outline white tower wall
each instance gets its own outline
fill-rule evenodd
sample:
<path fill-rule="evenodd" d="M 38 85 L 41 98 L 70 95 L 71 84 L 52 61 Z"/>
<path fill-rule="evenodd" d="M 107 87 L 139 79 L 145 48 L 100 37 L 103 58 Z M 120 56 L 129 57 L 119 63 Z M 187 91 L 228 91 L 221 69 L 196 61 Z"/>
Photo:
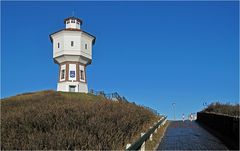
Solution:
<path fill-rule="evenodd" d="M 79 92 L 88 93 L 88 87 L 86 83 L 76 82 L 61 82 L 63 83 L 58 83 L 57 87 L 57 91 L 70 92 L 69 90 L 69 86 L 76 86 L 75 91 L 75 92 Z"/>
<path fill-rule="evenodd" d="M 90 36 L 86 34 L 81 31 L 62 31 L 54 35 L 52 35 L 53 41 L 53 57 L 55 58 L 64 55 L 71 55 L 82 56 L 89 59 L 90 61 L 92 58 L 92 45 L 94 37 Z"/>

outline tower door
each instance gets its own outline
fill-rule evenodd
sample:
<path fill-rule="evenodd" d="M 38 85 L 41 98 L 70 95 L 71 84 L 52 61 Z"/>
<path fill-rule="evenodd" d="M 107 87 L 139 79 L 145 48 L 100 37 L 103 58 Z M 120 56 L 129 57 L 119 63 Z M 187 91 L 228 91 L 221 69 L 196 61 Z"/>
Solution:
<path fill-rule="evenodd" d="M 69 85 L 69 92 L 75 92 L 76 86 L 72 85 Z"/>

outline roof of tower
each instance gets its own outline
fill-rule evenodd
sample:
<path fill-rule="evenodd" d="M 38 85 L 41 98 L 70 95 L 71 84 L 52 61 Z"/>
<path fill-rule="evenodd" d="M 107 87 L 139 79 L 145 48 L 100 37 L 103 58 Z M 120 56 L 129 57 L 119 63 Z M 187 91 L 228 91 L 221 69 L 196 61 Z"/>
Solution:
<path fill-rule="evenodd" d="M 93 45 L 95 43 L 96 37 L 92 35 L 87 32 L 80 29 L 70 28 L 66 28 L 68 29 L 62 29 L 53 33 L 49 35 L 51 41 L 52 43 L 52 39 L 53 40 L 51 36 L 56 33 L 63 31 L 81 31 L 86 34 L 92 37 L 93 37 Z"/>
<path fill-rule="evenodd" d="M 82 20 L 73 16 L 71 17 L 67 17 L 69 18 L 64 19 L 64 24 L 66 24 L 66 21 L 70 19 L 76 20 L 81 23 L 80 24 L 84 23 L 83 22 Z"/>

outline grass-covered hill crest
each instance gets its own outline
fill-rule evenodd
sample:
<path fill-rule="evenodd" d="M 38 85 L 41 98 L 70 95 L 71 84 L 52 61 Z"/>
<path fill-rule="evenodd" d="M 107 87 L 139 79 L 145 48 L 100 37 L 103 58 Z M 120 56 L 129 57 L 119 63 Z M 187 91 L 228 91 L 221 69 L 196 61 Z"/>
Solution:
<path fill-rule="evenodd" d="M 147 130 L 159 118 L 150 111 L 140 106 L 123 101 L 111 101 L 101 96 L 96 96 L 91 94 L 75 93 L 67 93 L 51 91 L 40 91 L 42 92 L 28 93 L 19 95 L 1 100 L 1 149 L 5 149 L 12 150 L 19 149 L 23 150 L 28 149 L 51 149 L 66 150 L 70 149 L 95 150 L 124 149 L 127 143 L 132 142 L 138 138 L 140 133 Z"/>

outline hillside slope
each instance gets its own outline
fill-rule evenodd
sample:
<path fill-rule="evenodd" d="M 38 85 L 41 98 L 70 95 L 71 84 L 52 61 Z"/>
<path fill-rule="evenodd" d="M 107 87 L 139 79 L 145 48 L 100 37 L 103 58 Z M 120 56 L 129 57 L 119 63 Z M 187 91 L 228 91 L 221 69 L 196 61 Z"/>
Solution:
<path fill-rule="evenodd" d="M 141 107 L 131 103 L 123 102 L 117 102 L 106 100 L 104 97 L 91 95 L 92 94 L 67 93 L 51 91 L 43 91 L 41 92 L 31 93 L 19 95 L 1 100 L 1 149 L 6 149 L 10 150 L 17 149 L 59 149 L 63 150 L 72 149 L 94 150 L 119 149 L 125 149 L 126 143 L 132 142 L 134 140 L 139 137 L 140 133 L 145 131 L 160 117 L 157 117 L 151 112 Z"/>

